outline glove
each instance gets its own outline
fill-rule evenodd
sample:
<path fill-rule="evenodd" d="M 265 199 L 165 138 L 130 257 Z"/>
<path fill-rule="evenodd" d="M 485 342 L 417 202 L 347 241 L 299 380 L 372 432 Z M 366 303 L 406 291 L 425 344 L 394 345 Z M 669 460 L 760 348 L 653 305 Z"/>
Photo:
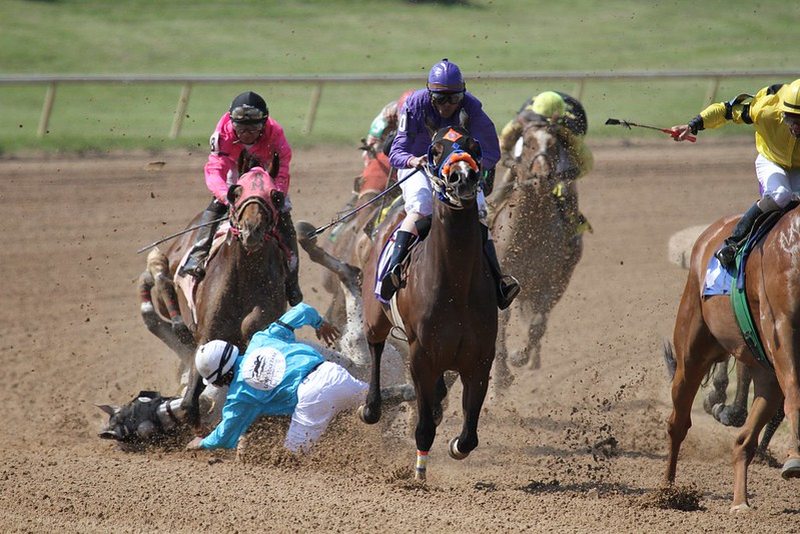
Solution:
<path fill-rule="evenodd" d="M 276 209 L 280 210 L 283 206 L 285 201 L 286 195 L 282 192 L 276 189 L 271 192 L 271 199 Z"/>
<path fill-rule="evenodd" d="M 483 170 L 483 175 L 481 179 L 482 184 L 482 188 L 485 196 L 491 195 L 494 186 L 495 176 L 495 167 Z"/>

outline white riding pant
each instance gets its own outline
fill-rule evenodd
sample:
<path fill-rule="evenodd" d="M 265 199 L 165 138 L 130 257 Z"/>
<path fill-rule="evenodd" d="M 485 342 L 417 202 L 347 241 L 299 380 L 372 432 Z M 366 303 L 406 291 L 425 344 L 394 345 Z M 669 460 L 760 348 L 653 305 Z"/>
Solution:
<path fill-rule="evenodd" d="M 290 425 L 283 445 L 292 452 L 308 452 L 316 441 L 320 438 L 335 415 L 342 411 L 355 408 L 365 400 L 369 385 L 355 378 L 339 365 L 325 361 L 299 384 L 297 392 L 298 402 L 292 415 Z"/>
<path fill-rule="evenodd" d="M 755 161 L 756 174 L 761 188 L 762 196 L 770 196 L 780 208 L 786 207 L 796 193 L 800 192 L 800 169 L 786 169 L 780 166 L 759 154 Z"/>
<path fill-rule="evenodd" d="M 404 207 L 407 214 L 413 213 L 417 213 L 422 216 L 428 216 L 432 214 L 433 210 L 433 190 L 429 180 L 423 171 L 421 170 L 400 184 L 404 201 Z M 485 196 L 482 190 L 479 190 L 477 197 L 479 216 L 482 223 L 486 226 L 487 209 Z M 400 169 L 398 172 L 398 181 L 402 180 L 416 170 L 414 169 Z"/>

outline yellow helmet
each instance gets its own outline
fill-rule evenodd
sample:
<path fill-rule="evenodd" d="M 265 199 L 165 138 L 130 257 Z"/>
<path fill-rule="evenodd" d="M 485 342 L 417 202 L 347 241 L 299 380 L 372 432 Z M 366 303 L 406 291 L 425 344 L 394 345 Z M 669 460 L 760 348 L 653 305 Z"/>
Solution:
<path fill-rule="evenodd" d="M 531 110 L 539 115 L 546 117 L 551 117 L 556 114 L 560 115 L 564 115 L 566 107 L 563 97 L 554 91 L 545 91 L 536 96 L 531 107 Z"/>
<path fill-rule="evenodd" d="M 779 107 L 782 112 L 793 114 L 800 114 L 800 78 L 782 89 L 782 99 Z"/>

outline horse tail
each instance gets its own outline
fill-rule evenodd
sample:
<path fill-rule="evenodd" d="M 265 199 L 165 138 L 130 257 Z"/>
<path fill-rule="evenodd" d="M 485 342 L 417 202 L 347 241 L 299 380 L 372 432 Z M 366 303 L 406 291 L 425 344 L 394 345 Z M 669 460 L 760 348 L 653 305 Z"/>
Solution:
<path fill-rule="evenodd" d="M 674 352 L 672 344 L 669 340 L 665 339 L 663 342 L 663 357 L 666 365 L 669 378 L 671 380 L 673 379 L 676 371 L 677 363 L 675 359 Z"/>

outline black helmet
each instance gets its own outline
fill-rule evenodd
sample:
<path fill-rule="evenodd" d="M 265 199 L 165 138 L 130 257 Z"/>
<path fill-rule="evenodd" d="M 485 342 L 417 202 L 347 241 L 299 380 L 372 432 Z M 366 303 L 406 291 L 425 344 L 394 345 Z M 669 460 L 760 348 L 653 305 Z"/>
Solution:
<path fill-rule="evenodd" d="M 253 92 L 249 91 L 240 94 L 234 99 L 230 107 L 230 114 L 232 122 L 236 124 L 257 124 L 266 121 L 269 115 L 267 104 L 261 96 Z"/>

